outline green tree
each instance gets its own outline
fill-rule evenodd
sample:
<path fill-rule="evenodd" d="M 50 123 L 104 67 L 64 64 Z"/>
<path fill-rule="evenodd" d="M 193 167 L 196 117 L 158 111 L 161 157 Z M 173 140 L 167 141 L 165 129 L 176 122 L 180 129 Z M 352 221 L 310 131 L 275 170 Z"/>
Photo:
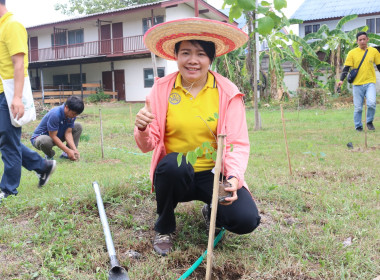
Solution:
<path fill-rule="evenodd" d="M 59 3 L 55 4 L 55 10 L 60 11 L 64 14 L 68 15 L 79 14 L 90 14 L 121 8 L 138 4 L 141 4 L 155 2 L 158 0 L 68 0 L 68 3 L 62 4 Z"/>
<path fill-rule="evenodd" d="M 237 19 L 244 13 L 246 15 L 249 36 L 247 60 L 247 69 L 249 73 L 251 85 L 254 93 L 255 123 L 255 131 L 261 128 L 260 118 L 258 110 L 258 100 L 257 85 L 258 75 L 256 49 L 256 41 L 257 39 L 256 34 L 257 32 L 263 35 L 269 34 L 275 26 L 275 22 L 278 17 L 275 11 L 279 12 L 283 15 L 280 10 L 288 5 L 287 4 L 286 0 L 274 0 L 273 5 L 266 1 L 262 1 L 258 6 L 258 1 L 250 0 L 224 0 L 223 8 L 227 5 L 231 6 L 229 15 L 230 21 Z M 256 21 L 258 27 L 255 29 Z"/>

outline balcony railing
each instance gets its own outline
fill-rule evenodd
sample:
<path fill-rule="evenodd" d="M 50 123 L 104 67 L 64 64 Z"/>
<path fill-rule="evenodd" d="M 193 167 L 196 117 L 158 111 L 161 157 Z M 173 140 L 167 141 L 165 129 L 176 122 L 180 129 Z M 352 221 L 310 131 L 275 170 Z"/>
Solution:
<path fill-rule="evenodd" d="M 49 48 L 29 50 L 29 62 L 37 62 L 61 60 L 84 58 L 101 56 L 120 55 L 132 54 L 138 52 L 147 51 L 147 49 L 143 43 L 143 35 L 112 39 L 67 45 L 57 46 Z"/>

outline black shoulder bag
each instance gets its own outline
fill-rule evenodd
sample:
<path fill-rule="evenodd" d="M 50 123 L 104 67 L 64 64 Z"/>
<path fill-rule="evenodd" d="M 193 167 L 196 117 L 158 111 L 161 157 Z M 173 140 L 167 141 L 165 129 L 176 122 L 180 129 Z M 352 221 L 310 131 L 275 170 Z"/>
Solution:
<path fill-rule="evenodd" d="M 347 77 L 347 81 L 350 83 L 353 83 L 354 80 L 357 75 L 358 72 L 365 58 L 368 51 L 368 48 L 367 48 L 359 65 L 358 68 L 355 68 L 350 71 Z"/>

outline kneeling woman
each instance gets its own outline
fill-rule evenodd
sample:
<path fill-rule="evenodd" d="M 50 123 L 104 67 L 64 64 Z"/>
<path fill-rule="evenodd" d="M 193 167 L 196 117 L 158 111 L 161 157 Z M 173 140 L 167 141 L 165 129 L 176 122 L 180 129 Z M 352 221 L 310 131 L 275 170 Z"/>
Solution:
<path fill-rule="evenodd" d="M 179 71 L 156 80 L 143 108 L 137 114 L 135 124 L 135 141 L 143 152 L 154 150 L 150 173 L 156 195 L 158 219 L 155 224 L 154 250 L 159 254 L 165 256 L 170 252 L 173 243 L 172 236 L 176 228 L 174 211 L 178 203 L 199 200 L 207 204 L 201 209 L 207 225 L 211 213 L 210 209 L 213 187 L 213 169 L 215 164 L 212 159 L 207 159 L 205 155 L 197 160 L 194 166 L 187 164 L 184 158 L 178 168 L 177 153 L 185 153 L 201 146 L 205 141 L 217 146 L 214 135 L 222 134 L 226 135 L 222 174 L 232 186 L 225 189 L 233 194 L 225 203 L 218 205 L 216 226 L 238 234 L 250 233 L 260 224 L 260 218 L 257 208 L 244 180 L 244 175 L 248 161 L 250 148 L 243 99 L 243 95 L 231 81 L 217 73 L 209 70 L 211 64 L 214 58 L 241 47 L 249 39 L 245 33 L 231 25 L 217 21 L 198 18 L 190 18 L 157 25 L 148 30 L 144 38 L 144 43 L 155 54 L 163 58 L 176 61 Z M 210 122 L 205 121 L 218 112 L 219 117 L 216 121 Z M 233 143 L 233 151 L 229 150 Z"/>

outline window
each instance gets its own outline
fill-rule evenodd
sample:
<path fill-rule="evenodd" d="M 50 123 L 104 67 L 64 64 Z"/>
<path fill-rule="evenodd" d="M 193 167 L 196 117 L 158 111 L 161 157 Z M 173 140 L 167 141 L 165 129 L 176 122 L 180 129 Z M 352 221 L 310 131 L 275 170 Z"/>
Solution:
<path fill-rule="evenodd" d="M 367 32 L 370 33 L 375 33 L 375 19 L 367 19 L 366 22 L 366 26 L 367 24 L 368 28 Z"/>
<path fill-rule="evenodd" d="M 81 88 L 81 84 L 80 75 L 79 73 L 77 74 L 70 74 L 70 85 L 73 86 L 73 90 L 80 90 Z M 86 74 L 84 73 L 82 73 L 82 83 L 86 83 Z"/>
<path fill-rule="evenodd" d="M 310 33 L 314 33 L 318 31 L 320 28 L 320 24 L 316 24 L 312 25 L 305 25 L 305 36 Z"/>
<path fill-rule="evenodd" d="M 51 45 L 54 46 L 60 46 L 67 45 L 66 36 L 66 32 L 59 32 L 61 33 L 51 34 Z M 55 44 L 54 42 L 55 40 Z"/>
<path fill-rule="evenodd" d="M 145 69 L 144 70 L 144 86 L 145 88 L 149 88 L 153 86 L 154 82 L 153 69 L 151 68 L 147 68 Z M 163 68 L 159 68 L 157 69 L 158 75 L 158 77 L 164 77 L 165 75 L 165 69 Z"/>
<path fill-rule="evenodd" d="M 366 20 L 366 24 L 368 27 L 367 33 L 380 33 L 380 18 L 371 18 L 373 19 L 368 19 Z"/>
<path fill-rule="evenodd" d="M 79 30 L 74 30 L 68 31 L 68 44 L 70 45 L 75 44 L 79 44 L 84 42 L 84 40 L 83 29 L 77 29 Z"/>
<path fill-rule="evenodd" d="M 63 46 L 67 45 L 67 41 L 69 45 L 84 43 L 84 40 L 83 29 L 77 29 L 79 30 L 75 30 L 60 32 L 55 34 L 51 34 L 51 42 L 52 46 Z M 54 42 L 54 38 L 55 40 L 55 45 Z"/>
<path fill-rule="evenodd" d="M 143 20 L 143 33 L 145 34 L 147 30 L 151 27 L 151 18 L 146 18 L 144 19 Z M 164 16 L 157 16 L 155 17 L 154 18 L 154 24 L 152 25 L 160 24 L 158 23 L 163 23 L 164 21 Z"/>
<path fill-rule="evenodd" d="M 70 84 L 68 82 L 68 76 L 67 74 L 65 75 L 53 75 L 53 85 L 56 86 L 62 85 L 66 85 Z"/>
<path fill-rule="evenodd" d="M 312 25 L 306 25 L 305 28 L 305 36 L 308 34 L 312 33 Z"/>

